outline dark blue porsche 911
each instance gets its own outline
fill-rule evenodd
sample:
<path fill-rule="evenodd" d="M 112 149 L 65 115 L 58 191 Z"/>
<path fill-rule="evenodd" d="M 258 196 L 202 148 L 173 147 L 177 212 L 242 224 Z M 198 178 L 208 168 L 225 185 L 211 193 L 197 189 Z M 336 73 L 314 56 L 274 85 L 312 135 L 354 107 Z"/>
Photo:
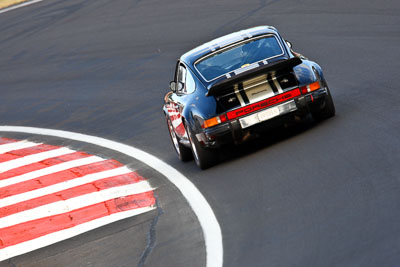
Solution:
<path fill-rule="evenodd" d="M 230 34 L 204 44 L 182 55 L 176 65 L 174 79 L 170 84 L 170 91 L 165 95 L 163 108 L 173 145 L 181 161 L 188 161 L 194 157 L 196 163 L 202 170 L 216 164 L 218 157 L 217 149 L 222 145 L 232 143 L 238 144 L 259 132 L 310 114 L 318 121 L 335 115 L 335 107 L 321 68 L 318 64 L 292 51 L 290 42 L 284 40 L 275 28 L 270 26 L 261 26 Z"/>

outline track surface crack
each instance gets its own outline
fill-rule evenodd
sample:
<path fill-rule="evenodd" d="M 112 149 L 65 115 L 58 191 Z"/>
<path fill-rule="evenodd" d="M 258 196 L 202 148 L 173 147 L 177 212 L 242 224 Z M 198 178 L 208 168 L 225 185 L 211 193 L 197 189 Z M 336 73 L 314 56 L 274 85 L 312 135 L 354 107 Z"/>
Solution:
<path fill-rule="evenodd" d="M 138 267 L 144 267 L 146 260 L 151 253 L 154 247 L 155 247 L 156 239 L 156 228 L 158 221 L 159 217 L 164 213 L 161 207 L 160 208 L 158 197 L 155 195 L 157 211 L 157 214 L 151 222 L 149 232 L 147 236 L 147 244 L 144 251 L 138 264 Z"/>

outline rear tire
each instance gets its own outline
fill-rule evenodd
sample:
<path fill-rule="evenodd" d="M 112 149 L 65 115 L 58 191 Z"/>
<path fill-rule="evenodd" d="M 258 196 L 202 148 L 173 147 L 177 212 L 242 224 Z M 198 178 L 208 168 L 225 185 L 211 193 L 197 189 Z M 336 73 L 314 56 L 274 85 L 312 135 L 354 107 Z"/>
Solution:
<path fill-rule="evenodd" d="M 169 132 L 171 138 L 172 144 L 180 160 L 185 162 L 191 160 L 193 157 L 192 153 L 190 148 L 185 147 L 184 145 L 180 143 L 180 139 L 179 138 L 174 131 L 171 120 L 167 117 L 166 119 Z"/>
<path fill-rule="evenodd" d="M 194 159 L 197 166 L 202 169 L 206 169 L 211 167 L 215 165 L 218 161 L 218 151 L 215 149 L 206 148 L 201 145 L 195 136 L 195 135 L 188 125 L 186 128 L 191 146 Z"/>
<path fill-rule="evenodd" d="M 329 89 L 327 86 L 327 95 L 325 100 L 324 107 L 318 111 L 314 112 L 312 112 L 312 116 L 317 120 L 319 121 L 327 119 L 334 116 L 335 114 L 335 108 L 331 94 Z"/>

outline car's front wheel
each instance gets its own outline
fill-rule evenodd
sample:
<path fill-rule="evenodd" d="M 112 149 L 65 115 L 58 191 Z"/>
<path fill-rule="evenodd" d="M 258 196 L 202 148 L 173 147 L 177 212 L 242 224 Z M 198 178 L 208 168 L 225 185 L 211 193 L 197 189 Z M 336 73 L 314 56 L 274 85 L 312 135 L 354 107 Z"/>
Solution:
<path fill-rule="evenodd" d="M 185 126 L 186 130 L 188 134 L 189 139 L 196 165 L 202 169 L 206 169 L 216 164 L 218 160 L 218 152 L 216 149 L 212 149 L 204 147 L 200 144 L 192 130 L 191 130 L 189 126 Z"/>
<path fill-rule="evenodd" d="M 167 122 L 168 128 L 172 143 L 177 154 L 180 160 L 184 161 L 188 161 L 192 159 L 193 156 L 192 155 L 191 150 L 180 143 L 179 138 L 176 134 L 173 127 L 171 120 L 168 117 L 166 118 Z"/>

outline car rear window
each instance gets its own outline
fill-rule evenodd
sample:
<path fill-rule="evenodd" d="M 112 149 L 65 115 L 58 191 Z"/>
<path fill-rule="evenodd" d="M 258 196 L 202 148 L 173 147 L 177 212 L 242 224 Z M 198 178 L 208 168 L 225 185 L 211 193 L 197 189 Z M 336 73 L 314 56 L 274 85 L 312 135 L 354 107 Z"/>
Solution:
<path fill-rule="evenodd" d="M 195 63 L 195 67 L 197 70 L 206 81 L 210 81 L 242 67 L 267 59 L 279 56 L 284 54 L 282 47 L 275 35 L 269 35 L 247 40 L 239 43 L 233 46 L 230 46 L 214 53 L 212 53 L 202 58 Z"/>

